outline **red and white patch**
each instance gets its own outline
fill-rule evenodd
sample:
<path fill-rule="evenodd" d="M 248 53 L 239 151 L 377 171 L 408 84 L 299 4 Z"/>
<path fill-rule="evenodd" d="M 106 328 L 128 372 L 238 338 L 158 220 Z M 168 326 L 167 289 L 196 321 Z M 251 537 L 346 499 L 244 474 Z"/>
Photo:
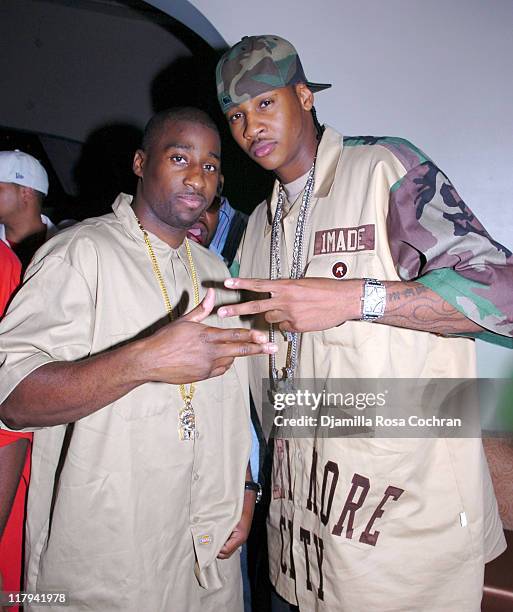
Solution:
<path fill-rule="evenodd" d="M 344 277 L 347 273 L 348 268 L 346 264 L 341 261 L 337 261 L 332 267 L 332 274 L 335 278 L 340 279 Z"/>

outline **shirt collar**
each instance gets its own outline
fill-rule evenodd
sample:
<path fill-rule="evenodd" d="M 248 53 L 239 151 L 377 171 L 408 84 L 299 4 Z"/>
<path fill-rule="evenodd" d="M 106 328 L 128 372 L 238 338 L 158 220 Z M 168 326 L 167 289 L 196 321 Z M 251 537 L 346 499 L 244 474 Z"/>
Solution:
<path fill-rule="evenodd" d="M 318 148 L 315 174 L 315 184 L 313 196 L 316 198 L 322 198 L 327 197 L 333 184 L 343 147 L 343 136 L 327 125 Z"/>
<path fill-rule="evenodd" d="M 216 230 L 209 246 L 209 250 L 210 250 L 221 256 L 223 248 L 224 248 L 229 231 L 232 220 L 235 214 L 235 210 L 229 203 L 227 199 L 223 196 L 221 199 L 221 205 L 219 211 L 219 215 L 218 224 Z"/>
<path fill-rule="evenodd" d="M 46 238 L 47 240 L 55 235 L 58 231 L 58 229 L 49 218 L 45 215 L 41 214 L 41 218 L 42 222 L 46 225 L 47 230 L 46 231 Z"/>

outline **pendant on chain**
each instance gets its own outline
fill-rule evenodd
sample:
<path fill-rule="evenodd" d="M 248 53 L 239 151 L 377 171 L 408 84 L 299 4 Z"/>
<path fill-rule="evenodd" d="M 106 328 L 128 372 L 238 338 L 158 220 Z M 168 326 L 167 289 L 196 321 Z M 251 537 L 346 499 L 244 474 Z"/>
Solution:
<path fill-rule="evenodd" d="M 191 400 L 187 399 L 185 402 L 184 406 L 179 413 L 179 438 L 181 441 L 194 439 L 196 431 L 195 422 L 195 415 Z"/>

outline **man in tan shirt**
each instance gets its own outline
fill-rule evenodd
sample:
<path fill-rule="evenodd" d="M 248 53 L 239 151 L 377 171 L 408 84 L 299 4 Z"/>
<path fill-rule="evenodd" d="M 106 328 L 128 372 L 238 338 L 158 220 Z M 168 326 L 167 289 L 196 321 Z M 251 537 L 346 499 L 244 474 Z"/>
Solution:
<path fill-rule="evenodd" d="M 264 298 L 222 308 L 219 316 L 254 315 L 254 327 L 274 333 L 280 350 L 276 357 L 251 357 L 250 383 L 257 410 L 263 411 L 263 428 L 269 435 L 274 419 L 273 407 L 262 394 L 262 382 L 272 374 L 271 382 L 277 393 L 311 378 L 317 382 L 321 391 L 336 379 L 349 379 L 353 386 L 362 378 L 360 392 L 384 382 L 399 388 L 401 377 L 414 381 L 413 389 L 423 386 L 416 379 L 465 379 L 475 377 L 474 342 L 468 337 L 486 337 L 510 346 L 513 333 L 512 301 L 513 257 L 509 250 L 492 239 L 462 200 L 444 173 L 414 145 L 400 138 L 345 137 L 316 120 L 314 94 L 330 85 L 308 82 L 294 46 L 276 35 L 247 36 L 223 55 L 216 68 L 218 98 L 235 140 L 251 159 L 277 176 L 273 192 L 251 215 L 239 252 L 241 278 L 227 280 L 225 286 L 266 294 Z M 480 608 L 484 564 L 504 551 L 504 538 L 480 438 L 474 437 L 417 437 L 411 430 L 401 438 L 333 435 L 318 424 L 307 434 L 278 435 L 274 442 L 272 497 L 269 514 L 268 535 L 271 580 L 280 595 L 303 612 L 351 612 L 363 610 L 386 612 L 477 612 Z M 405 393 L 409 415 L 419 407 Z M 308 408 L 298 415 L 313 414 Z"/>
<path fill-rule="evenodd" d="M 157 114 L 147 125 L 141 149 L 135 153 L 133 168 L 139 179 L 135 199 L 122 193 L 113 204 L 113 213 L 81 223 L 58 235 L 39 250 L 27 272 L 25 285 L 13 302 L 1 326 L 1 419 L 9 428 L 35 428 L 32 477 L 28 501 L 26 591 L 65 593 L 71 610 L 78 610 L 240 611 L 242 604 L 238 554 L 233 554 L 246 538 L 256 494 L 244 489 L 250 445 L 246 365 L 234 357 L 273 351 L 265 335 L 225 325 L 213 314 L 214 303 L 226 301 L 221 282 L 228 271 L 215 255 L 185 239 L 186 232 L 215 196 L 220 168 L 220 139 L 211 118 L 192 108 Z"/>

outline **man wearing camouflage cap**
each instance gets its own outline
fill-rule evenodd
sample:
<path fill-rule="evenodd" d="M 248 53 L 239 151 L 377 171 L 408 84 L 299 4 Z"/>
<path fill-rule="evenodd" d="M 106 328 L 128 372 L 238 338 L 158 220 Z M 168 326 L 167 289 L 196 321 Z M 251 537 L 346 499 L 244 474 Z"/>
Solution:
<path fill-rule="evenodd" d="M 308 82 L 294 46 L 275 35 L 245 37 L 222 56 L 216 71 L 218 98 L 235 140 L 252 159 L 277 177 L 271 197 L 259 205 L 251 217 L 239 253 L 241 278 L 225 281 L 227 287 L 271 294 L 268 298 L 220 308 L 219 316 L 255 315 L 255 326 L 269 326 L 281 349 L 273 358 L 253 357 L 251 387 L 257 408 L 262 408 L 262 380 L 272 375 L 272 386 L 293 388 L 294 380 L 465 378 L 475 377 L 474 336 L 511 346 L 513 331 L 513 309 L 510 291 L 513 281 L 513 254 L 490 237 L 439 168 L 419 149 L 401 138 L 345 137 L 317 122 L 313 93 L 329 86 Z M 477 612 L 480 608 L 484 564 L 499 555 L 506 546 L 480 438 L 330 438 L 323 437 L 275 439 L 269 534 L 270 577 L 279 594 L 302 610 L 347 611 L 364 610 Z M 269 435 L 272 418 L 263 413 L 263 423 Z"/>

